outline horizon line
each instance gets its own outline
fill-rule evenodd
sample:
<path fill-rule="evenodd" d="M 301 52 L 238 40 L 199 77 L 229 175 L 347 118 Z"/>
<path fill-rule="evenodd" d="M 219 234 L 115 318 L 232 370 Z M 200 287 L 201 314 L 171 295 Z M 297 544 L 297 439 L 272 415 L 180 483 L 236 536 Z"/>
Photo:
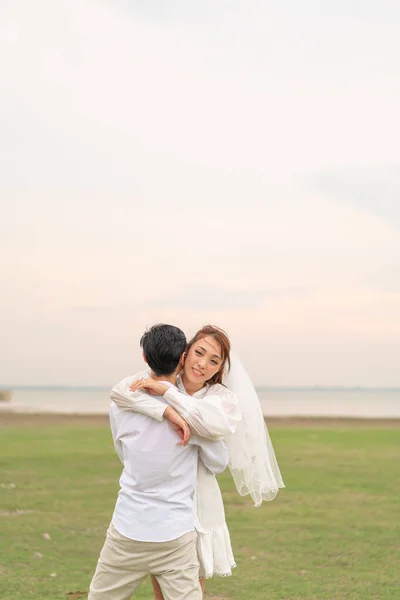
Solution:
<path fill-rule="evenodd" d="M 348 385 L 336 384 L 332 385 L 328 384 L 280 385 L 262 385 L 254 385 L 257 390 L 262 391 L 330 391 L 334 390 L 341 391 L 394 391 L 400 391 L 400 385 L 366 385 L 360 384 Z M 109 390 L 114 386 L 103 384 L 14 384 L 10 385 L 0 384 L 0 391 L 6 391 L 43 389 L 66 390 L 97 390 L 101 391 L 105 390 Z"/>

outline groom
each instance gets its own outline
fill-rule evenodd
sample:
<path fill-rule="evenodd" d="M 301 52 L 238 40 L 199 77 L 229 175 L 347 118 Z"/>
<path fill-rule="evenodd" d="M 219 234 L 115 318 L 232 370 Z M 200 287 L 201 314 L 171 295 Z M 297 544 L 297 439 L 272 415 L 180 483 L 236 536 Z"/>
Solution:
<path fill-rule="evenodd" d="M 148 574 L 153 574 L 158 580 L 165 600 L 201 600 L 202 595 L 199 580 L 193 500 L 199 451 L 206 467 L 213 473 L 221 472 L 227 466 L 228 460 L 227 450 L 223 442 L 214 442 L 193 436 L 186 446 L 187 431 L 182 423 L 176 422 L 175 427 L 167 420 L 156 420 L 141 414 L 122 411 L 112 402 L 110 409 L 110 422 L 115 447 L 124 467 L 120 480 L 120 490 L 112 519 L 90 588 L 88 600 L 128 600 Z M 171 325 L 159 324 L 146 331 L 141 340 L 144 356 L 151 370 L 151 376 L 172 386 L 176 384 L 176 374 L 180 371 L 187 339 L 181 330 Z M 180 425 L 182 430 L 179 437 L 177 429 Z M 168 407 L 165 403 L 164 415 Z"/>

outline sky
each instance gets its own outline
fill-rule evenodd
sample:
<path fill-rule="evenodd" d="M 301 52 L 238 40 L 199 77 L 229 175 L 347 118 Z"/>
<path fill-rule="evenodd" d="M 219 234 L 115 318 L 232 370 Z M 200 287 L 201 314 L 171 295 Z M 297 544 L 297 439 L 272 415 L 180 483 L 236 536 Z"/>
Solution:
<path fill-rule="evenodd" d="M 189 336 L 207 322 L 225 328 L 256 385 L 343 385 L 400 386 L 400 113 L 400 5 L 397 1 L 297 0 L 246 1 L 76 0 L 3 0 L 0 5 L 0 282 L 0 384 L 112 384 L 142 367 L 139 338 L 146 327 L 158 321 L 179 325 Z"/>

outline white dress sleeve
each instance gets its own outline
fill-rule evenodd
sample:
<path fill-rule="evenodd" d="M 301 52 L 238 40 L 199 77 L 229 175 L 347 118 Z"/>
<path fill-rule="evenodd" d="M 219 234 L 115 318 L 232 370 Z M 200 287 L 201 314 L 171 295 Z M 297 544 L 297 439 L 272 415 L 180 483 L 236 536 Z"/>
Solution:
<path fill-rule="evenodd" d="M 121 409 L 140 413 L 159 421 L 164 421 L 163 415 L 168 405 L 153 396 L 141 390 L 134 392 L 130 391 L 130 385 L 139 378 L 149 376 L 148 372 L 145 371 L 124 379 L 113 387 L 110 393 L 110 396 L 114 403 Z"/>
<path fill-rule="evenodd" d="M 229 389 L 219 383 L 211 386 L 205 395 L 201 397 L 192 396 L 184 394 L 175 388 L 170 388 L 165 392 L 164 397 L 168 402 L 187 422 L 191 428 L 192 432 L 198 435 L 215 441 L 221 440 L 227 435 L 234 433 L 241 419 L 241 414 L 236 396 Z"/>
<path fill-rule="evenodd" d="M 226 436 L 235 432 L 241 416 L 237 398 L 229 389 L 222 385 L 217 384 L 210 386 L 205 395 L 201 397 L 191 396 L 180 391 L 171 386 L 164 395 L 165 400 L 185 419 L 194 434 L 215 441 L 220 441 Z M 111 390 L 111 398 L 119 408 L 129 411 L 139 412 L 162 422 L 166 405 L 162 401 L 142 390 L 131 392 L 129 388 L 133 381 L 148 376 L 148 372 L 141 372 L 132 377 L 125 378 Z"/>

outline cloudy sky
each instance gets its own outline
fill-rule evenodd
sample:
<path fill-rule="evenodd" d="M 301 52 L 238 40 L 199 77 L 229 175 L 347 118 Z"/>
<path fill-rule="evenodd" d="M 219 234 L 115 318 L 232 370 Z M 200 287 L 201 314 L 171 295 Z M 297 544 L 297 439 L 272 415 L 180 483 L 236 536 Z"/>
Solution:
<path fill-rule="evenodd" d="M 176 323 L 190 335 L 208 321 L 226 328 L 256 384 L 400 385 L 400 5 L 399 1 L 291 0 L 204 0 L 192 3 L 186 0 L 2 0 L 0 7 L 0 179 L 1 217 L 0 224 L 1 329 L 0 384 L 70 383 L 111 384 L 141 366 L 137 340 L 146 326 L 158 321 Z"/>

